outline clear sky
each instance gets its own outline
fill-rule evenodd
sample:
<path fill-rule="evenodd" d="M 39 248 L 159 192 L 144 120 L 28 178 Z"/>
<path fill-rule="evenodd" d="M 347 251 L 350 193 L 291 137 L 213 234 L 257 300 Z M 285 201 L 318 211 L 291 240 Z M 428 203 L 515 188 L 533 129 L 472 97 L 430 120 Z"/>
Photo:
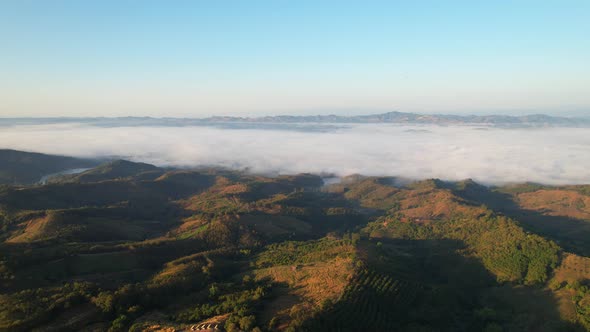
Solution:
<path fill-rule="evenodd" d="M 545 113 L 575 115 L 590 114 L 590 1 L 555 0 L 465 1 L 278 1 L 204 1 L 60 1 L 0 0 L 0 116 L 122 116 L 127 115 L 182 116 L 334 113 L 368 113 L 385 110 L 413 111 L 429 113 Z"/>

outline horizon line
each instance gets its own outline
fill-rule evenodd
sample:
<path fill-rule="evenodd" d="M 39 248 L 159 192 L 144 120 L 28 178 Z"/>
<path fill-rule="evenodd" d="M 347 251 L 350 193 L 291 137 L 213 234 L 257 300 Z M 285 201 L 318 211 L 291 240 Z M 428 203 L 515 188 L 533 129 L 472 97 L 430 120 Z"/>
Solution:
<path fill-rule="evenodd" d="M 127 115 L 113 116 L 28 116 L 6 117 L 0 116 L 1 120 L 18 119 L 112 119 L 135 118 L 139 119 L 143 118 L 160 119 L 183 119 L 202 120 L 214 118 L 230 118 L 255 119 L 273 117 L 309 117 L 320 116 L 327 117 L 331 116 L 347 118 L 383 115 L 393 113 L 418 115 L 439 116 L 474 117 L 481 117 L 502 116 L 509 117 L 544 116 L 559 118 L 567 118 L 571 119 L 580 118 L 590 118 L 590 111 L 582 115 L 556 115 L 548 113 L 526 113 L 522 114 L 506 113 L 489 113 L 485 114 L 471 113 L 440 113 L 414 112 L 396 111 L 392 110 L 379 113 L 353 114 L 320 113 L 314 114 L 307 114 L 279 113 L 271 115 L 249 115 L 245 116 L 233 115 L 209 115 L 200 117 L 178 116 Z"/>

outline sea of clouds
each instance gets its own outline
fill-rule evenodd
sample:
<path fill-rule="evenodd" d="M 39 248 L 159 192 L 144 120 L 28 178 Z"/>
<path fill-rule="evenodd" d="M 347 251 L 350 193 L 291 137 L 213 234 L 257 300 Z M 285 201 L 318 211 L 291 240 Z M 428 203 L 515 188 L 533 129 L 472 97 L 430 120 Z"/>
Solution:
<path fill-rule="evenodd" d="M 571 184 L 590 183 L 590 128 L 540 128 L 512 129 L 488 127 L 459 126 L 368 124 L 342 126 L 326 131 L 255 129 L 227 129 L 201 126 L 189 127 L 100 127 L 82 124 L 4 126 L 0 128 L 0 148 L 4 148 L 81 157 L 117 157 L 164 166 L 193 167 L 207 165 L 242 169 L 247 168 L 254 172 L 289 174 L 305 172 L 330 173 L 340 176 L 352 174 L 397 176 L 413 179 L 438 178 L 445 180 L 473 179 L 484 184 L 497 184 L 528 181 L 550 184 Z"/>

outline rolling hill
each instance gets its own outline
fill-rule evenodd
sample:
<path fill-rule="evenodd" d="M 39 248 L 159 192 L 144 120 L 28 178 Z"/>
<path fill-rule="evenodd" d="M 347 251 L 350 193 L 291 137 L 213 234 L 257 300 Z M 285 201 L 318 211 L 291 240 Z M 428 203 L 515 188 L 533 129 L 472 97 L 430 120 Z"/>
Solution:
<path fill-rule="evenodd" d="M 336 184 L 324 185 L 321 176 L 306 174 L 271 177 L 221 169 L 177 170 L 124 161 L 113 161 L 75 175 L 62 176 L 45 185 L 3 187 L 0 192 L 0 331 L 127 331 L 187 331 L 200 325 L 233 331 L 590 331 L 590 294 L 588 286 L 590 263 L 585 239 L 588 195 L 587 186 L 554 187 L 526 184 L 492 188 L 470 181 L 448 182 L 432 179 L 399 185 L 393 178 L 352 176 Z"/>
<path fill-rule="evenodd" d="M 136 178 L 147 179 L 155 179 L 164 173 L 164 171 L 155 166 L 149 164 L 143 163 L 132 162 L 124 160 L 114 160 L 97 166 L 88 170 L 75 174 L 69 174 L 53 177 L 47 180 L 48 183 L 64 182 L 72 182 L 83 183 L 98 182 L 108 180 Z"/>
<path fill-rule="evenodd" d="M 32 184 L 40 181 L 43 176 L 73 169 L 91 168 L 99 164 L 99 161 L 74 158 L 70 157 L 50 155 L 12 150 L 0 149 L 0 184 Z"/>

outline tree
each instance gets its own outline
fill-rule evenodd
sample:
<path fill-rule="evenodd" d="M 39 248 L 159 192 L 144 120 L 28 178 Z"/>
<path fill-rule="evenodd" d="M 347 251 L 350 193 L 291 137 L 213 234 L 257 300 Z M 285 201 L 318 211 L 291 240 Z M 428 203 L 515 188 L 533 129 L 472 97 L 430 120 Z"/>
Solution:
<path fill-rule="evenodd" d="M 209 288 L 209 294 L 211 298 L 215 297 L 215 296 L 218 292 L 219 291 L 218 287 L 214 284 Z"/>
<path fill-rule="evenodd" d="M 238 330 L 238 329 L 235 323 L 230 321 L 227 321 L 224 327 L 227 332 L 233 332 Z"/>
<path fill-rule="evenodd" d="M 279 322 L 277 317 L 273 317 L 268 324 L 268 328 L 269 330 L 273 330 L 277 327 Z"/>
<path fill-rule="evenodd" d="M 105 313 L 109 313 L 113 311 L 114 299 L 113 294 L 110 292 L 106 291 L 100 293 L 95 297 L 91 301 Z"/>
<path fill-rule="evenodd" d="M 254 327 L 255 323 L 255 316 L 251 315 L 249 316 L 247 316 L 240 318 L 239 323 L 240 328 L 243 330 L 250 330 Z"/>
<path fill-rule="evenodd" d="M 120 315 L 118 318 L 113 321 L 109 330 L 110 331 L 124 331 L 126 326 L 128 322 L 128 320 L 127 316 L 124 315 Z"/>

